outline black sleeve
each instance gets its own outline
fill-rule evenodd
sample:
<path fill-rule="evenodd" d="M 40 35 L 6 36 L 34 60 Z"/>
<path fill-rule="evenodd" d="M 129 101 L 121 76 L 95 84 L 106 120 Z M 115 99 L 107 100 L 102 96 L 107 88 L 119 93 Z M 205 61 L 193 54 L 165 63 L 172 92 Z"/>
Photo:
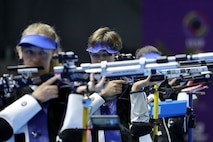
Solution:
<path fill-rule="evenodd" d="M 4 141 L 9 139 L 13 134 L 13 130 L 9 123 L 4 119 L 2 118 L 0 118 L 0 141 Z"/>
<path fill-rule="evenodd" d="M 59 134 L 59 139 L 61 139 L 57 141 L 70 142 L 82 142 L 83 131 L 85 130 L 82 129 L 67 129 L 63 131 Z"/>
<path fill-rule="evenodd" d="M 150 133 L 151 133 L 153 125 L 149 123 L 143 122 L 133 122 L 132 125 L 131 129 L 131 133 L 136 137 L 138 137 L 146 135 Z"/>

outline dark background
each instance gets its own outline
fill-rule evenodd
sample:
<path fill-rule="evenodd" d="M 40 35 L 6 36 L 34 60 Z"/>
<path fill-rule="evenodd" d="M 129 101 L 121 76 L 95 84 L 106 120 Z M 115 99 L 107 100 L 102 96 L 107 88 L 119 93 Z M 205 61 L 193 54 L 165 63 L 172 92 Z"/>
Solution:
<path fill-rule="evenodd" d="M 54 26 L 61 39 L 62 47 L 64 51 L 72 50 L 79 58 L 78 64 L 82 62 L 90 62 L 89 57 L 85 50 L 87 46 L 87 41 L 90 34 L 100 27 L 107 26 L 116 31 L 120 34 L 123 40 L 123 50 L 120 52 L 127 53 L 134 53 L 136 49 L 142 46 L 141 24 L 142 22 L 142 4 L 141 0 L 87 0 L 83 1 L 75 0 L 0 0 L 0 57 L 1 67 L 0 72 L 4 74 L 7 65 L 15 65 L 17 64 L 16 60 L 15 47 L 18 42 L 20 38 L 21 33 L 26 27 L 28 25 L 34 22 L 42 22 L 47 23 Z"/>

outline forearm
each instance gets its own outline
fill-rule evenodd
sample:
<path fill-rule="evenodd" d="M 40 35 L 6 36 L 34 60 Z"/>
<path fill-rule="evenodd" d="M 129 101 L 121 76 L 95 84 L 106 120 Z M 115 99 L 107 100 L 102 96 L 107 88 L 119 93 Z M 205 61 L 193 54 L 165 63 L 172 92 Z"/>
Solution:
<path fill-rule="evenodd" d="M 65 142 L 74 141 L 78 141 L 82 140 L 83 124 L 83 107 L 84 107 L 82 102 L 84 98 L 85 97 L 81 94 L 70 94 L 68 98 L 68 103 L 64 121 L 61 129 L 59 134 L 57 138 L 57 141 L 61 141 L 62 140 Z M 90 94 L 89 99 L 91 99 L 91 103 L 89 109 L 90 109 L 90 113 L 88 117 L 94 113 L 105 101 L 104 100 L 99 94 L 95 93 L 91 95 Z"/>
<path fill-rule="evenodd" d="M 82 104 L 83 99 L 83 95 L 81 94 L 70 94 L 68 98 L 68 102 L 67 109 L 65 117 L 61 131 L 66 130 L 64 129 L 75 128 L 83 128 L 83 123 L 82 125 L 83 117 L 83 102 Z M 89 97 L 91 100 L 91 104 L 89 108 L 89 115 L 91 115 L 105 102 L 99 94 L 95 93 L 89 96 Z"/>
<path fill-rule="evenodd" d="M 130 94 L 131 106 L 131 122 L 149 122 L 150 117 L 149 116 L 148 106 L 147 99 L 145 92 L 135 92 Z"/>
<path fill-rule="evenodd" d="M 0 112 L 0 118 L 7 121 L 6 122 L 10 125 L 5 126 L 6 127 L 9 129 L 11 129 L 7 126 L 9 126 L 12 128 L 14 134 L 15 133 L 23 126 L 34 116 L 42 109 L 40 105 L 36 99 L 30 95 L 24 95 L 24 96 L 17 100 L 13 103 L 4 109 Z M 0 127 L 0 131 L 6 131 L 1 127 Z"/>
<path fill-rule="evenodd" d="M 133 135 L 140 138 L 140 142 L 142 138 L 143 139 L 146 139 L 148 142 L 148 138 L 150 141 L 150 138 L 149 133 L 150 133 L 152 129 L 152 125 L 150 124 L 149 123 L 150 118 L 149 115 L 148 107 L 147 98 L 145 93 L 140 91 L 141 92 L 133 92 L 130 94 L 131 106 L 131 128 L 130 128 Z"/>
<path fill-rule="evenodd" d="M 91 115 L 100 108 L 100 106 L 104 104 L 105 102 L 104 98 L 100 95 L 102 94 L 94 93 L 89 97 L 91 100 L 92 100 L 90 110 L 90 115 Z"/>

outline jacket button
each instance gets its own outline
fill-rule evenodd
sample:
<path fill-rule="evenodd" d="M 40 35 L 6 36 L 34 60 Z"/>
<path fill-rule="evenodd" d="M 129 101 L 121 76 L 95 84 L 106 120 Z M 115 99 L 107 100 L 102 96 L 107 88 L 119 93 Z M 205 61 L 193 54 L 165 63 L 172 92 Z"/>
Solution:
<path fill-rule="evenodd" d="M 27 103 L 28 102 L 24 101 L 21 103 L 21 107 L 22 105 L 23 107 L 27 105 Z"/>
<path fill-rule="evenodd" d="M 36 132 L 32 131 L 34 132 L 31 132 L 32 136 L 35 137 L 35 138 L 40 136 L 40 134 Z"/>

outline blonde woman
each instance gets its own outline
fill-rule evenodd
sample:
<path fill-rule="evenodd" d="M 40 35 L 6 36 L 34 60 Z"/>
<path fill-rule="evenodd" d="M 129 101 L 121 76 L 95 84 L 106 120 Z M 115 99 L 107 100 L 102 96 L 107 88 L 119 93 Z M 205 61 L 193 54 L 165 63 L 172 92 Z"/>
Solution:
<path fill-rule="evenodd" d="M 55 141 L 55 138 L 58 132 L 64 111 L 64 103 L 59 102 L 58 97 L 59 92 L 57 86 L 52 84 L 57 80 L 58 76 L 54 76 L 40 85 L 38 86 L 29 86 L 22 88 L 17 89 L 12 95 L 9 104 L 12 103 L 12 104 L 8 106 L 0 112 L 0 118 L 5 120 L 1 126 L 5 126 L 5 131 L 1 131 L 0 138 L 1 140 L 18 141 L 18 142 L 31 141 L 42 142 Z M 19 57 L 23 59 L 23 64 L 29 66 L 41 66 L 45 68 L 32 76 L 38 76 L 46 74 L 51 72 L 52 63 L 51 63 L 53 55 L 58 53 L 60 46 L 60 42 L 59 37 L 56 32 L 54 28 L 47 24 L 43 23 L 33 23 L 26 28 L 23 32 L 20 40 L 18 44 L 17 49 Z"/>

